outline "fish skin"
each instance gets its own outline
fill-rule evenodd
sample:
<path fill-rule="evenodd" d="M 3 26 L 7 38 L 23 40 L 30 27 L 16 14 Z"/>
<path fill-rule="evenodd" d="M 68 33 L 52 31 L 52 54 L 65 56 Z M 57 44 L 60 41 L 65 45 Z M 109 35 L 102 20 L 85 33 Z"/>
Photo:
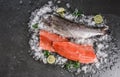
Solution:
<path fill-rule="evenodd" d="M 108 26 L 107 28 L 105 27 L 100 28 L 96 27 L 98 28 L 94 27 L 90 27 L 83 25 L 79 23 L 74 22 L 69 20 L 56 15 L 48 15 L 48 17 L 44 17 L 42 18 L 42 22 L 46 28 L 43 28 L 43 30 L 50 31 L 54 33 L 59 34 L 61 36 L 69 38 L 79 38 L 86 39 L 92 37 L 105 35 L 108 29 Z"/>

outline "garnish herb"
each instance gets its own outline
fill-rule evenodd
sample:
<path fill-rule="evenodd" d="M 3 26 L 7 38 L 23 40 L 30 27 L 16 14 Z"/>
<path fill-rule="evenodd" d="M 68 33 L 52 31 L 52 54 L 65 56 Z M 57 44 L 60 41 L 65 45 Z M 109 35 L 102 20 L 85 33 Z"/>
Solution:
<path fill-rule="evenodd" d="M 79 16 L 77 17 L 81 16 L 81 13 L 77 10 L 76 9 L 73 13 L 74 16 Z"/>
<path fill-rule="evenodd" d="M 47 57 L 51 54 L 50 53 L 48 50 L 44 50 L 44 56 Z"/>
<path fill-rule="evenodd" d="M 38 23 L 37 23 L 31 26 L 35 29 L 38 28 Z"/>
<path fill-rule="evenodd" d="M 79 68 L 80 67 L 80 63 L 76 61 L 69 61 L 69 62 L 65 64 L 65 68 L 67 69 L 74 68 Z"/>
<path fill-rule="evenodd" d="M 74 61 L 73 67 L 78 68 L 80 67 L 80 63 L 76 61 L 75 63 Z"/>

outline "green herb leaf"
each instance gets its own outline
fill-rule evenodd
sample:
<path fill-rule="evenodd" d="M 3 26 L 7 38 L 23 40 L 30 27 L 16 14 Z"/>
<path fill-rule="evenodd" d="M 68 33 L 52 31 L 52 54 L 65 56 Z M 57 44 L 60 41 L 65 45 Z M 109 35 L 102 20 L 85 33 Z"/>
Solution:
<path fill-rule="evenodd" d="M 78 62 L 74 62 L 74 63 L 73 67 L 78 68 L 80 67 L 80 63 Z"/>
<path fill-rule="evenodd" d="M 66 63 L 65 66 L 66 69 L 70 69 L 71 65 L 70 63 Z"/>
<path fill-rule="evenodd" d="M 48 50 L 44 50 L 44 56 L 47 57 L 51 54 L 50 53 Z"/>
<path fill-rule="evenodd" d="M 71 67 L 74 68 L 79 68 L 80 67 L 80 63 L 76 61 L 68 61 L 68 63 L 66 63 L 65 67 L 66 69 L 70 69 Z"/>
<path fill-rule="evenodd" d="M 73 13 L 74 16 L 79 16 L 77 17 L 81 16 L 81 13 L 77 10 L 76 9 Z"/>
<path fill-rule="evenodd" d="M 36 29 L 37 27 L 38 29 L 38 23 L 35 24 L 31 26 Z"/>

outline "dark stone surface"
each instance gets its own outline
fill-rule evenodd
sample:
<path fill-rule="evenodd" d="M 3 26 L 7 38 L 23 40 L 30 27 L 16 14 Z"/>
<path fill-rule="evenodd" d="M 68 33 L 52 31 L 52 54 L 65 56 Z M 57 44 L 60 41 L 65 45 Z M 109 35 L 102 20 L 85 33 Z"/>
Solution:
<path fill-rule="evenodd" d="M 28 42 L 28 32 L 27 23 L 28 23 L 31 11 L 35 10 L 37 8 L 41 7 L 43 4 L 47 2 L 47 0 L 5 0 L 0 0 L 0 77 L 72 77 L 73 75 L 62 69 L 58 67 L 56 67 L 49 65 L 45 65 L 41 63 L 34 61 L 28 54 L 29 47 Z M 117 2 L 113 0 L 79 0 L 81 1 L 75 0 L 61 0 L 63 1 L 72 3 L 72 9 L 75 7 L 79 8 L 86 14 L 95 14 L 99 13 L 106 14 L 115 14 L 113 15 L 106 15 L 106 17 L 109 21 L 108 22 L 109 25 L 112 25 L 111 29 L 112 27 L 114 37 L 118 40 L 117 43 L 120 48 L 120 45 L 120 22 L 120 16 L 119 18 L 120 14 L 119 2 Z M 119 70 L 120 72 L 120 63 L 118 62 L 114 68 L 113 69 L 113 70 L 108 71 L 101 75 L 100 76 L 100 77 L 104 77 L 108 76 L 109 77 L 119 77 L 120 75 Z"/>

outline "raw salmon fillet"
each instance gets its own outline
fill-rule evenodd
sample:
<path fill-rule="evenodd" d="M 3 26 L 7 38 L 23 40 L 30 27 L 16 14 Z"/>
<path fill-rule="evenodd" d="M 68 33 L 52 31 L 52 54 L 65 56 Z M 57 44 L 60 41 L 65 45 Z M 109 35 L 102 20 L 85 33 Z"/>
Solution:
<path fill-rule="evenodd" d="M 40 47 L 45 50 L 54 51 L 53 46 L 52 48 L 52 44 L 53 42 L 57 42 L 68 41 L 67 39 L 60 36 L 56 34 L 48 32 L 44 30 L 40 30 Z"/>
<path fill-rule="evenodd" d="M 96 55 L 95 55 L 93 47 L 88 45 L 80 45 L 69 42 L 54 42 L 53 45 L 53 47 L 58 54 L 66 58 L 71 60 L 78 61 L 81 63 L 86 63 L 86 64 L 95 62 L 96 58 Z"/>
<path fill-rule="evenodd" d="M 95 62 L 96 58 L 96 56 L 94 52 L 93 46 L 89 45 L 81 45 L 70 42 L 65 38 L 62 37 L 56 34 L 52 33 L 49 32 L 44 30 L 40 30 L 40 46 L 43 50 L 47 50 L 58 53 L 60 55 L 68 59 L 75 61 L 79 61 L 80 63 L 84 63 L 86 64 Z"/>

